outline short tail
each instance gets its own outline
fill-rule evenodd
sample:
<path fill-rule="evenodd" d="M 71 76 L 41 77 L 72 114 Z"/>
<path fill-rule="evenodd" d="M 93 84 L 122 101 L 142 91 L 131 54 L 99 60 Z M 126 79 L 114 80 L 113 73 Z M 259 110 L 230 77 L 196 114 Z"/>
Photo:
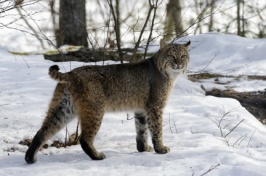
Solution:
<path fill-rule="evenodd" d="M 61 83 L 68 83 L 70 82 L 69 77 L 67 74 L 68 73 L 62 73 L 58 71 L 60 70 L 58 65 L 54 65 L 49 68 L 49 73 L 50 77 L 57 81 Z"/>

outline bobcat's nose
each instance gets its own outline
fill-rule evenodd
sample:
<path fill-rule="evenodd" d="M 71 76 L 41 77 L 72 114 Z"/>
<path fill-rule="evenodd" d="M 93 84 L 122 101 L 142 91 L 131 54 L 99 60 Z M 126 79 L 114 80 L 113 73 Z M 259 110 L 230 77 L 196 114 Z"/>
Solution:
<path fill-rule="evenodd" d="M 177 59 L 176 62 L 176 69 L 182 69 L 183 67 L 183 65 L 181 61 Z"/>

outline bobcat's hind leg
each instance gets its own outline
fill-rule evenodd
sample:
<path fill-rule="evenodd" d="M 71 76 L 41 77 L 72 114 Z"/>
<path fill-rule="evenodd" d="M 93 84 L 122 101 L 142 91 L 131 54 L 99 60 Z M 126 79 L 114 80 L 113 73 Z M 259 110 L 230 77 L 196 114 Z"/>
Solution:
<path fill-rule="evenodd" d="M 37 153 L 41 147 L 46 141 L 60 130 L 69 122 L 74 118 L 74 109 L 70 95 L 67 87 L 66 84 L 58 84 L 55 90 L 54 96 L 50 104 L 49 110 L 41 128 L 36 134 L 33 139 L 32 142 L 27 151 L 25 157 L 26 162 L 29 164 L 36 162 L 37 158 Z"/>
<path fill-rule="evenodd" d="M 148 131 L 147 120 L 144 114 L 140 113 L 135 113 L 135 123 L 136 131 L 137 137 L 136 135 L 137 150 L 140 152 L 145 152 L 145 151 L 149 152 L 153 150 L 151 146 L 148 145 Z"/>
<path fill-rule="evenodd" d="M 104 112 L 103 108 L 99 107 L 91 107 L 90 105 L 86 105 L 86 103 L 82 102 L 83 107 L 79 108 L 81 112 L 78 114 L 80 118 L 81 124 L 81 132 L 80 143 L 83 150 L 92 160 L 101 160 L 105 158 L 107 157 L 102 152 L 98 152 L 95 147 L 93 143 L 98 131 L 99 131 L 104 113 Z"/>

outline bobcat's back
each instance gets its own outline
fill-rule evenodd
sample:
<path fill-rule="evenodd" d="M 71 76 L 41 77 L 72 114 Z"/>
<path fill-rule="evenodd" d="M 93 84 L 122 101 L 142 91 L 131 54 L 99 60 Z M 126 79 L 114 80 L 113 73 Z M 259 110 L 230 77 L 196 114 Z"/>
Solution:
<path fill-rule="evenodd" d="M 58 66 L 53 66 L 49 68 L 49 73 L 52 78 L 62 83 L 70 83 L 70 87 L 72 91 L 72 96 L 83 97 L 90 97 L 89 99 L 94 102 L 100 102 L 104 104 L 106 110 L 114 111 L 119 110 L 128 110 L 126 109 L 143 111 L 149 102 L 155 104 L 158 102 L 153 102 L 152 99 L 160 99 L 162 106 L 164 106 L 175 81 L 179 75 L 186 71 L 189 59 L 187 47 L 190 44 L 182 45 L 171 44 L 161 47 L 160 51 L 150 58 L 138 63 L 123 64 L 103 66 L 83 66 L 66 73 L 60 73 Z"/>
<path fill-rule="evenodd" d="M 137 109 L 141 112 L 150 95 L 151 91 L 158 91 L 160 86 L 162 88 L 165 83 L 164 79 L 158 70 L 154 69 L 153 66 L 152 60 L 146 60 L 142 62 L 137 64 L 110 65 L 108 66 L 86 66 L 75 69 L 70 72 L 66 73 L 60 73 L 55 65 L 51 67 L 49 73 L 52 78 L 62 83 L 70 83 L 70 87 L 75 86 L 72 90 L 78 94 L 81 89 L 86 91 L 87 96 L 94 97 L 97 93 L 97 102 L 100 98 L 105 105 L 106 105 L 105 109 L 109 111 L 116 111 L 128 109 Z M 84 92 L 82 91 L 82 95 Z M 158 90 L 154 89 L 157 88 Z"/>

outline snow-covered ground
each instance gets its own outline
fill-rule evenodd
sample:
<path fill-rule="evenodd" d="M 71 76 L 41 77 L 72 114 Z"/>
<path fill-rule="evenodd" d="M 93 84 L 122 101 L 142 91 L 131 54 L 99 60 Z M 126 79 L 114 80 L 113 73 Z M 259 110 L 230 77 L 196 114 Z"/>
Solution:
<path fill-rule="evenodd" d="M 234 99 L 205 96 L 199 84 L 187 80 L 185 76 L 178 80 L 168 104 L 164 112 L 164 143 L 171 148 L 171 152 L 163 155 L 153 153 L 138 153 L 136 149 L 134 120 L 127 120 L 127 116 L 132 119 L 133 113 L 110 113 L 105 115 L 103 123 L 95 142 L 97 149 L 104 152 L 108 158 L 102 161 L 93 161 L 84 153 L 79 145 L 58 149 L 53 146 L 38 152 L 38 161 L 32 165 L 25 164 L 24 157 L 27 146 L 18 144 L 22 139 L 32 138 L 40 127 L 45 115 L 56 82 L 50 79 L 47 73 L 49 67 L 55 63 L 43 59 L 42 55 L 28 56 L 18 56 L 9 54 L 3 47 L 0 51 L 0 163 L 0 175 L 28 176 L 35 175 L 123 175 L 159 175 L 198 176 L 202 175 L 221 176 L 263 176 L 266 172 L 266 128 L 253 116 Z M 182 39 L 192 41 L 191 56 L 190 71 L 198 71 L 218 73 L 228 75 L 266 75 L 266 40 L 259 40 L 243 38 L 232 35 L 214 34 L 203 34 Z M 236 88 L 248 87 L 250 91 L 266 88 L 266 82 L 251 82 L 245 79 L 234 84 Z M 84 65 L 84 63 L 73 62 L 59 63 L 62 70 L 68 71 L 76 67 Z M 49 141 L 58 140 L 64 141 L 65 131 L 64 129 Z M 76 120 L 67 126 L 70 134 L 76 130 Z M 222 81 L 232 81 L 227 79 Z"/>
<path fill-rule="evenodd" d="M 226 76 L 232 76 L 235 78 L 220 78 L 215 83 L 214 79 L 203 80 L 202 84 L 203 84 L 206 89 L 213 89 L 211 88 L 224 89 L 231 88 L 237 91 L 241 92 L 260 91 L 264 91 L 266 87 L 266 81 L 258 80 L 254 80 L 248 79 L 248 75 L 257 76 L 266 76 L 266 39 L 253 39 L 245 38 L 234 35 L 228 35 L 217 33 L 209 33 L 200 35 L 190 36 L 180 40 L 191 40 L 193 44 L 191 50 L 190 55 L 192 59 L 189 66 L 189 74 L 202 73 L 211 73 L 218 74 Z M 218 81 L 221 84 L 217 84 Z"/>

